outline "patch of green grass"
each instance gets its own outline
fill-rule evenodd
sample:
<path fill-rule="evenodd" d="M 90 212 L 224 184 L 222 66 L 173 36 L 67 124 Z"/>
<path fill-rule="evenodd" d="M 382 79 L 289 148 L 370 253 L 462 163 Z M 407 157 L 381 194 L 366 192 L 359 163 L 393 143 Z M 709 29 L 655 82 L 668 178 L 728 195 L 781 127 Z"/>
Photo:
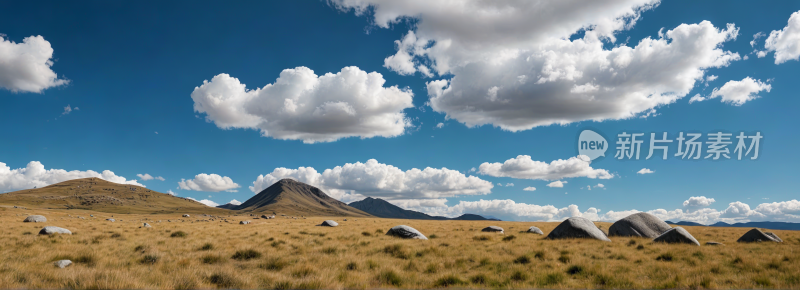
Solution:
<path fill-rule="evenodd" d="M 185 232 L 181 231 L 177 231 L 172 233 L 171 233 L 170 237 L 176 238 L 177 237 L 184 238 L 182 237 L 186 237 L 189 235 Z"/>
<path fill-rule="evenodd" d="M 198 249 L 201 251 L 206 251 L 213 250 L 214 248 L 213 244 L 209 243 L 205 243 Z"/>
<path fill-rule="evenodd" d="M 244 261 L 259 258 L 263 255 L 261 253 L 252 249 L 248 249 L 246 250 L 240 250 L 236 252 L 235 253 L 231 258 L 235 260 L 241 260 L 239 261 L 246 260 Z"/>
<path fill-rule="evenodd" d="M 467 284 L 467 282 L 462 280 L 456 276 L 454 275 L 449 275 L 444 277 L 443 277 L 436 280 L 434 284 L 434 287 L 447 287 Z"/>
<path fill-rule="evenodd" d="M 534 258 L 540 259 L 542 260 L 546 258 L 546 253 L 543 251 L 536 251 L 534 254 Z"/>
<path fill-rule="evenodd" d="M 86 265 L 86 266 L 91 267 L 95 266 L 96 264 L 96 259 L 93 255 L 89 254 L 84 254 L 75 258 L 73 262 Z"/>
<path fill-rule="evenodd" d="M 470 278 L 470 282 L 474 284 L 484 285 L 488 284 L 490 280 L 489 279 L 485 274 L 478 274 Z"/>
<path fill-rule="evenodd" d="M 338 252 L 338 248 L 336 247 L 327 247 L 322 249 L 322 252 L 326 254 L 336 254 Z"/>
<path fill-rule="evenodd" d="M 473 240 L 478 241 L 488 241 L 492 239 L 490 236 L 486 235 L 478 235 L 480 236 L 475 236 L 474 235 Z"/>
<path fill-rule="evenodd" d="M 761 276 L 753 279 L 753 281 L 756 285 L 764 287 L 769 287 L 773 286 L 773 284 L 770 278 L 766 276 Z"/>
<path fill-rule="evenodd" d="M 561 273 L 551 273 L 542 277 L 539 284 L 545 286 L 558 284 L 564 281 L 565 280 L 565 276 Z"/>
<path fill-rule="evenodd" d="M 386 271 L 382 272 L 377 276 L 377 280 L 382 284 L 386 284 L 398 287 L 402 285 L 402 279 L 399 274 L 391 270 Z"/>
<path fill-rule="evenodd" d="M 363 236 L 369 237 L 373 235 L 369 232 L 365 231 L 364 231 L 361 233 Z"/>
<path fill-rule="evenodd" d="M 205 264 L 215 264 L 220 263 L 224 261 L 222 257 L 215 255 L 206 255 L 201 258 L 201 262 Z"/>

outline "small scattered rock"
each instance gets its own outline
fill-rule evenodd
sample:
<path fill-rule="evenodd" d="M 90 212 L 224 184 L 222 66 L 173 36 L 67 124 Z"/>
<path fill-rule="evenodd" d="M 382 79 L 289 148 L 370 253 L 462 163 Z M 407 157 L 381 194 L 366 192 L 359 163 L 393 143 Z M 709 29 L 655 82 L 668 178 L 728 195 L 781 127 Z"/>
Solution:
<path fill-rule="evenodd" d="M 248 221 L 240 221 L 239 225 L 240 224 L 249 224 L 252 222 Z"/>
<path fill-rule="evenodd" d="M 319 226 L 323 226 L 334 227 L 338 226 L 338 223 L 332 220 L 327 220 L 318 225 Z"/>
<path fill-rule="evenodd" d="M 54 263 L 55 266 L 62 269 L 71 265 L 72 263 L 72 261 L 68 260 L 59 260 Z"/>
<path fill-rule="evenodd" d="M 46 217 L 45 217 L 41 215 L 33 215 L 26 217 L 26 219 L 22 222 L 45 222 L 47 221 Z"/>
<path fill-rule="evenodd" d="M 527 233 L 532 233 L 536 234 L 543 235 L 542 229 L 541 231 L 538 227 L 532 226 L 527 230 Z"/>
<path fill-rule="evenodd" d="M 68 230 L 63 228 L 52 226 L 45 226 L 39 233 L 39 235 L 43 235 L 62 234 L 67 234 L 72 235 L 71 231 Z"/>
<path fill-rule="evenodd" d="M 107 219 L 106 220 L 111 222 L 115 222 L 115 219 L 111 218 Z"/>
<path fill-rule="evenodd" d="M 152 227 L 151 225 L 147 223 L 143 223 L 143 226 L 141 227 L 148 228 L 152 228 Z"/>
<path fill-rule="evenodd" d="M 191 216 L 188 214 L 183 214 L 182 217 L 187 217 L 187 218 Z"/>
<path fill-rule="evenodd" d="M 390 229 L 386 234 L 386 235 L 403 238 L 408 239 L 413 239 L 428 240 L 428 238 L 417 230 L 411 227 L 404 225 L 399 225 Z"/>

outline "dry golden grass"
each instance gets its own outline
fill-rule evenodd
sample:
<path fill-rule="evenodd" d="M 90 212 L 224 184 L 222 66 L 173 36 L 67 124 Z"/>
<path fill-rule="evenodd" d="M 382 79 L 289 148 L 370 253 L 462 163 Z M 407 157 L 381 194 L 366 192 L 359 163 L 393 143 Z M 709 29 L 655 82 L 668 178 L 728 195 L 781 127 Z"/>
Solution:
<path fill-rule="evenodd" d="M 112 214 L 94 213 L 96 219 L 79 219 L 74 216 L 88 217 L 90 212 L 74 210 L 31 210 L 0 208 L 0 288 L 142 289 L 251 288 L 287 289 L 295 288 L 481 288 L 800 288 L 800 232 L 775 231 L 785 243 L 738 244 L 734 241 L 749 229 L 686 227 L 700 242 L 713 241 L 724 242 L 725 247 L 655 244 L 646 239 L 613 238 L 611 243 L 589 240 L 545 240 L 542 236 L 520 232 L 535 224 L 548 234 L 558 223 L 471 221 L 434 221 L 350 218 L 334 228 L 313 226 L 328 218 L 266 220 L 234 215 L 227 222 L 216 221 L 198 222 L 201 217 L 181 218 L 180 214 L 162 215 L 114 215 L 115 223 L 104 221 Z M 428 241 L 398 239 L 383 235 L 389 228 L 401 224 L 409 225 L 429 236 Z M 76 234 L 49 237 L 36 235 L 45 224 L 71 229 Z M 480 233 L 480 229 L 490 224 L 504 227 L 507 235 Z M 22 223 L 27 214 L 42 214 L 48 218 L 48 223 Z M 53 261 L 66 258 L 76 263 L 64 269 L 53 267 Z M 138 228 L 145 218 L 154 228 Z M 238 220 L 253 220 L 251 225 L 239 225 Z"/>

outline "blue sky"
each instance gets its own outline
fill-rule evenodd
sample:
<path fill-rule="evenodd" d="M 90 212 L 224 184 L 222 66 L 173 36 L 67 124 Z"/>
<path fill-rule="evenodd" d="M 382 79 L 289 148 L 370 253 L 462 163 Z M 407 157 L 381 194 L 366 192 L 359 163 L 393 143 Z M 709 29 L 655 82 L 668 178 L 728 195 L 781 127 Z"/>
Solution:
<path fill-rule="evenodd" d="M 549 16 L 525 6 L 485 7 L 465 2 L 457 10 L 424 1 L 399 3 L 291 1 L 78 2 L 9 2 L 0 14 L 0 120 L 3 139 L 0 146 L 0 193 L 96 174 L 113 181 L 136 182 L 152 189 L 221 204 L 234 199 L 243 201 L 278 178 L 290 177 L 316 185 L 345 202 L 369 196 L 385 198 L 403 207 L 438 214 L 477 213 L 515 220 L 555 220 L 577 215 L 609 220 L 632 211 L 650 211 L 665 219 L 705 222 L 759 220 L 800 221 L 796 176 L 798 134 L 796 130 L 800 64 L 800 2 L 785 1 L 759 5 L 750 2 L 598 1 L 595 8 L 567 1 L 554 6 Z M 667 133 L 672 140 L 680 133 L 762 133 L 758 160 L 619 160 L 607 157 L 589 163 L 577 159 L 577 135 L 587 127 L 603 134 L 612 144 L 620 132 Z M 547 168 L 528 168 L 528 173 L 489 170 L 491 163 L 502 163 L 524 154 Z M 284 99 L 293 99 L 302 112 L 290 117 Z M 286 87 L 264 88 L 281 77 Z M 555 159 L 566 162 L 562 171 L 551 164 Z M 568 181 L 561 187 L 548 187 L 553 181 Z M 137 173 L 165 179 L 143 180 Z M 656 53 L 646 56 L 645 42 Z M 655 173 L 636 174 L 645 167 Z M 694 95 L 706 100 L 690 103 Z M 249 91 L 231 86 L 243 83 Z"/>

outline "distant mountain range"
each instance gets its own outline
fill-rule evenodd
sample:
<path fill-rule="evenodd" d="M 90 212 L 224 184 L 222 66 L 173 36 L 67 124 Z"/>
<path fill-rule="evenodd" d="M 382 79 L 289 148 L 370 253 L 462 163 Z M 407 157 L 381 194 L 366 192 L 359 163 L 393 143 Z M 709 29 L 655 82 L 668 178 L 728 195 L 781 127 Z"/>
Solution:
<path fill-rule="evenodd" d="M 356 208 L 371 215 L 384 218 L 407 219 L 430 220 L 500 220 L 498 219 L 490 219 L 479 215 L 471 214 L 465 214 L 455 218 L 450 218 L 439 216 L 433 216 L 416 211 L 403 209 L 382 199 L 377 198 L 367 197 L 366 199 L 350 203 L 349 206 Z"/>
<path fill-rule="evenodd" d="M 707 226 L 716 227 L 731 227 L 754 228 L 760 228 L 778 230 L 800 230 L 800 223 L 782 222 L 775 222 L 765 221 L 763 222 L 754 222 L 738 223 L 730 224 L 723 222 L 718 222 L 714 224 Z M 694 222 L 682 221 L 675 222 L 667 221 L 667 223 L 678 225 L 689 226 L 706 226 L 702 224 Z"/>

